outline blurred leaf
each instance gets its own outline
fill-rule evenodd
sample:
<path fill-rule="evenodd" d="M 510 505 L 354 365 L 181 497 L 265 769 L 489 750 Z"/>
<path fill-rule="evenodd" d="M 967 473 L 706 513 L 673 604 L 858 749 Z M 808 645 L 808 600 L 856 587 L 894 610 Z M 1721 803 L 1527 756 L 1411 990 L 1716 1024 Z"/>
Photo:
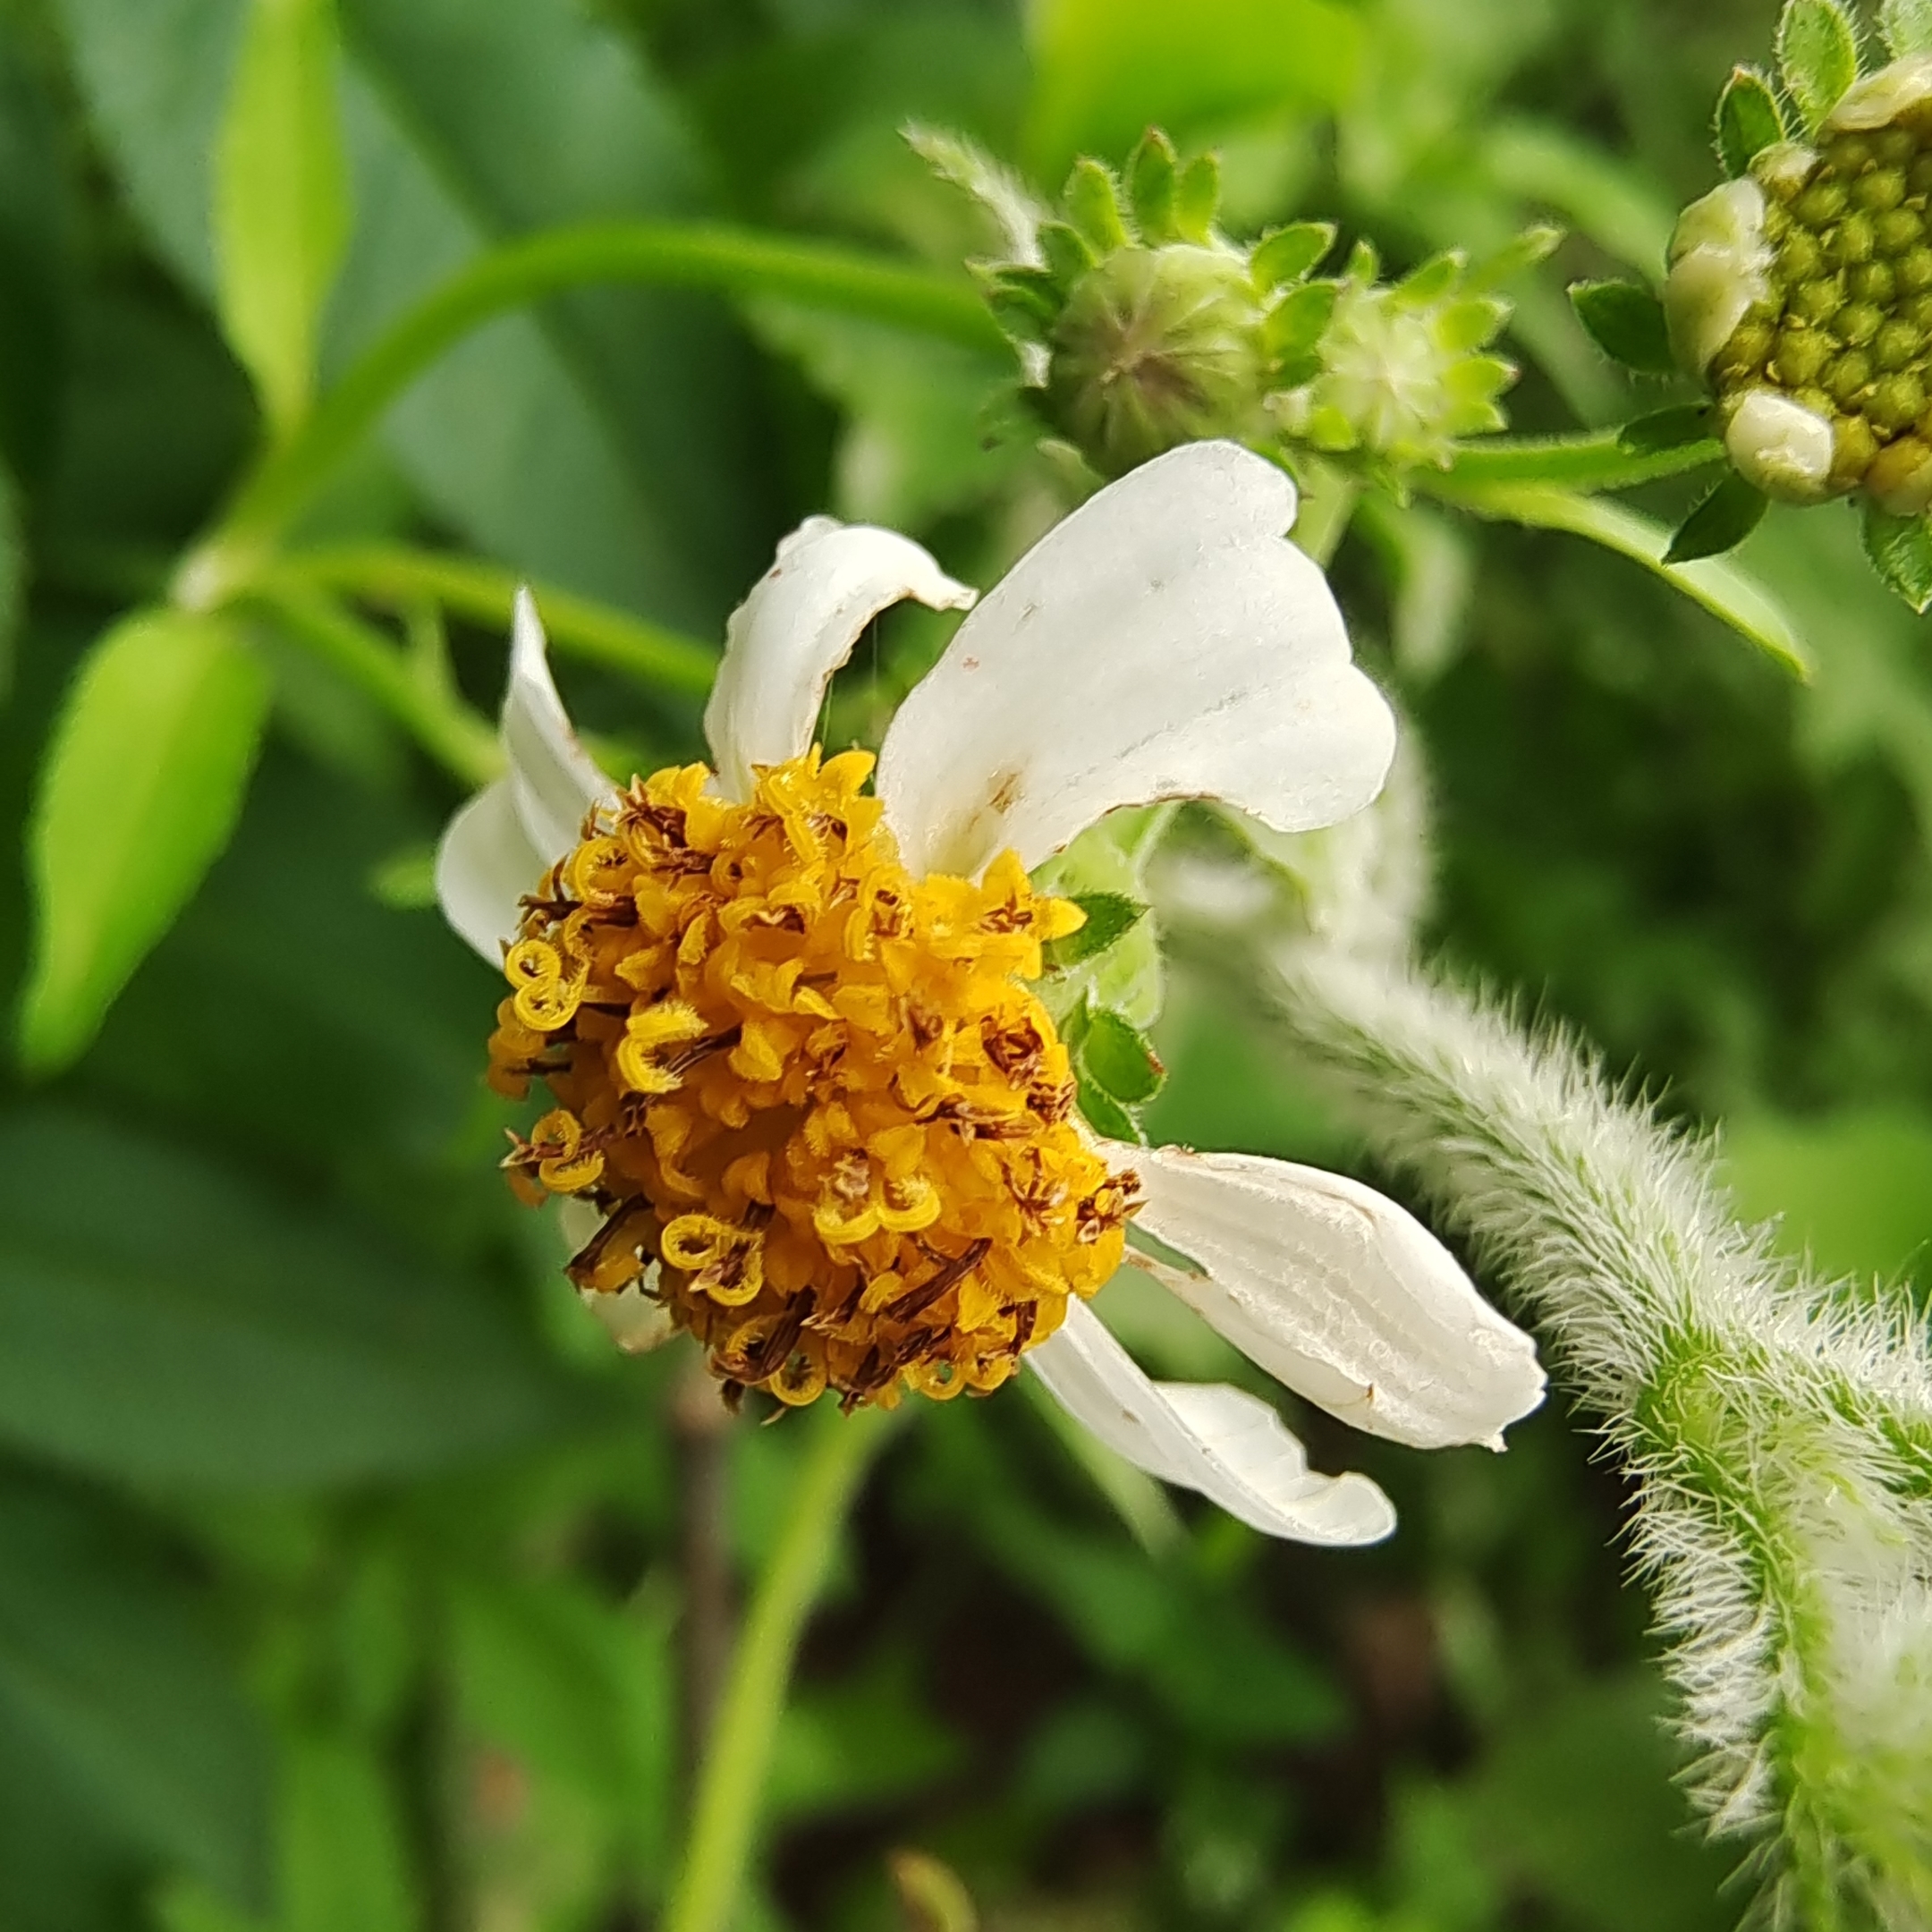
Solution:
<path fill-rule="evenodd" d="M 1734 67 L 1721 93 L 1716 117 L 1716 147 L 1721 164 L 1728 178 L 1737 179 L 1746 174 L 1757 153 L 1786 139 L 1782 110 L 1767 78 L 1753 67 Z"/>
<path fill-rule="evenodd" d="M 875 1653 L 859 1674 L 835 1684 L 805 1682 L 797 1689 L 781 1720 L 767 1799 L 769 1809 L 778 1818 L 814 1817 L 897 1802 L 946 1776 L 962 1764 L 959 1740 L 930 1714 L 919 1692 L 917 1671 L 909 1655 Z"/>
<path fill-rule="evenodd" d="M 1332 106 L 1350 93 L 1359 71 L 1366 31 L 1357 13 L 1334 0 L 1201 0 L 1182 13 L 1155 0 L 1045 0 L 1029 14 L 1037 79 L 1029 144 L 1038 165 L 1049 175 L 1080 149 L 1123 157 L 1147 124 L 1159 124 L 1176 135 L 1248 112 Z"/>
<path fill-rule="evenodd" d="M 254 377 L 271 428 L 284 435 L 305 415 L 314 390 L 318 323 L 348 235 L 350 211 L 337 91 L 337 49 L 334 0 L 254 0 L 221 131 L 214 198 L 220 304 L 228 339 Z"/>
<path fill-rule="evenodd" d="M 1932 0 L 1881 0 L 1878 15 L 1880 31 L 1886 46 L 1895 58 L 1932 52 Z"/>
<path fill-rule="evenodd" d="M 1555 209 L 1573 227 L 1615 257 L 1647 274 L 1656 272 L 1664 257 L 1677 213 L 1672 198 L 1636 169 L 1613 159 L 1591 140 L 1549 123 L 1503 116 L 1483 136 L 1480 151 L 1483 165 L 1492 180 L 1532 206 Z"/>
<path fill-rule="evenodd" d="M 1932 1243 L 1932 1117 L 1902 1109 L 1843 1111 L 1813 1120 L 1745 1114 L 1726 1123 L 1722 1143 L 1724 1176 L 1743 1216 L 1779 1220 L 1778 1241 L 1788 1252 L 1810 1255 L 1827 1274 L 1892 1280 L 1910 1271 L 1932 1286 L 1927 1250 Z"/>
<path fill-rule="evenodd" d="M 1572 305 L 1587 333 L 1608 358 L 1640 373 L 1668 376 L 1676 370 L 1661 301 L 1648 289 L 1619 280 L 1572 284 L 1569 292 Z"/>
<path fill-rule="evenodd" d="M 888 1866 L 910 1932 L 978 1932 L 980 1920 L 970 1893 L 956 1873 L 940 1860 L 920 1851 L 903 1850 L 889 1854 Z"/>
<path fill-rule="evenodd" d="M 1777 28 L 1777 55 L 1782 80 L 1803 118 L 1807 133 L 1815 133 L 1858 75 L 1857 29 L 1840 0 L 1787 0 Z"/>
<path fill-rule="evenodd" d="M 231 626 L 213 616 L 156 609 L 124 619 L 95 644 L 71 689 L 47 753 L 29 833 L 37 902 L 37 960 L 19 1021 L 21 1061 L 38 1072 L 62 1067 L 84 1051 L 113 1000 L 155 941 L 167 929 L 233 832 L 267 709 L 267 681 L 259 664 Z"/>
<path fill-rule="evenodd" d="M 294 1735 L 284 1746 L 279 1798 L 280 1906 L 275 1932 L 417 1932 L 421 1920 L 396 1796 L 379 1754 L 358 1741 L 318 1732 Z"/>
<path fill-rule="evenodd" d="M 0 1481 L 0 1736 L 18 1727 L 57 1757 L 103 1811 L 158 1857 L 178 1861 L 237 1902 L 260 1901 L 267 1880 L 267 1748 L 233 1674 L 205 1633 L 184 1591 L 126 1524 L 59 1489 L 15 1476 Z"/>
<path fill-rule="evenodd" d="M 1743 566 L 1716 559 L 1679 564 L 1665 561 L 1671 536 L 1660 524 L 1617 504 L 1544 485 L 1485 487 L 1457 493 L 1454 498 L 1479 514 L 1582 536 L 1639 563 L 1673 584 L 1801 678 L 1809 675 L 1810 657 L 1782 608 Z"/>
<path fill-rule="evenodd" d="M 0 1432 L 58 1459 L 125 1479 L 245 1490 L 302 1487 L 440 1466 L 503 1447 L 559 1424 L 568 1411 L 566 1388 L 486 1296 L 428 1271 L 350 1222 L 320 1220 L 247 1187 L 215 1165 L 74 1116 L 48 1111 L 0 1122 L 0 1157 L 11 1178 L 0 1214 Z"/>
<path fill-rule="evenodd" d="M 1737 472 L 1726 472 L 1699 502 L 1672 538 L 1663 562 L 1674 565 L 1727 553 L 1743 541 L 1763 520 L 1769 507 L 1767 497 Z"/>
<path fill-rule="evenodd" d="M 1467 528 L 1419 504 L 1400 505 L 1385 496 L 1368 496 L 1357 513 L 1357 529 L 1380 554 L 1394 580 L 1391 638 L 1399 668 L 1406 680 L 1426 684 L 1442 674 L 1461 651 L 1475 585 L 1476 560 Z"/>
<path fill-rule="evenodd" d="M 1574 1690 L 1504 1737 L 1466 1787 L 1470 1826 L 1500 1872 L 1532 1887 L 1580 1932 L 1719 1932 L 1736 1919 L 1716 1894 L 1735 1856 L 1694 1842 L 1686 1807 L 1672 1779 L 1676 1765 L 1664 1732 L 1660 1686 L 1646 1674 Z"/>
<path fill-rule="evenodd" d="M 19 517 L 19 498 L 11 478 L 0 467 L 0 706 L 4 704 L 12 686 L 18 633 L 23 614 L 26 560 Z"/>
<path fill-rule="evenodd" d="M 1924 515 L 1895 516 L 1880 510 L 1876 504 L 1867 503 L 1861 525 L 1866 552 L 1883 581 L 1919 615 L 1932 608 L 1932 522 Z"/>
<path fill-rule="evenodd" d="M 1086 922 L 1068 936 L 1050 942 L 1046 949 L 1048 970 L 1057 971 L 1084 963 L 1118 943 L 1148 914 L 1148 905 L 1125 894 L 1099 892 L 1072 894 L 1072 900 L 1086 915 Z"/>

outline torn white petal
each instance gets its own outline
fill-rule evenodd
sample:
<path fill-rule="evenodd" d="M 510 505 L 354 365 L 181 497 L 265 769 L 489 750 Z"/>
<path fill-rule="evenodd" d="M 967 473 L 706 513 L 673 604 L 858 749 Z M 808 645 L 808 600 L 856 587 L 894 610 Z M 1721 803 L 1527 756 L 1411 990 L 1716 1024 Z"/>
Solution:
<path fill-rule="evenodd" d="M 1165 1269 L 1159 1278 L 1249 1358 L 1294 1391 L 1364 1431 L 1424 1448 L 1479 1442 L 1500 1448 L 1502 1429 L 1538 1406 L 1546 1382 L 1532 1341 L 1484 1301 L 1453 1258 L 1412 1216 L 1369 1187 L 1320 1170 L 1253 1156 L 1107 1147 L 1109 1161 L 1138 1171 L 1146 1199 L 1138 1224 L 1199 1266 L 1200 1274 Z"/>
<path fill-rule="evenodd" d="M 1284 538 L 1296 505 L 1293 483 L 1272 463 L 1230 442 L 1184 445 L 1106 487 L 1043 538 L 986 598 L 894 718 L 882 750 L 877 789 L 911 869 L 974 873 L 1009 846 L 1031 868 L 1114 807 L 1190 795 L 1220 798 L 1287 832 L 1338 822 L 1370 801 L 1385 778 L 1394 746 L 1394 719 L 1383 697 L 1352 664 L 1343 619 L 1318 566 Z"/>
<path fill-rule="evenodd" d="M 547 665 L 547 642 L 535 602 L 528 588 L 520 588 L 516 600 L 509 678 L 499 727 L 514 803 L 530 843 L 541 857 L 521 890 L 533 891 L 542 870 L 572 850 L 579 841 L 583 819 L 591 806 L 614 798 L 614 787 L 580 743 L 557 692 Z"/>
<path fill-rule="evenodd" d="M 923 547 L 891 531 L 815 516 L 782 541 L 774 564 L 730 618 L 725 649 L 705 714 L 705 729 L 724 795 L 741 801 L 750 795 L 753 766 L 782 763 L 809 750 L 826 685 L 872 618 L 908 597 L 935 609 L 963 609 L 972 605 L 976 592 L 947 577 Z"/>
<path fill-rule="evenodd" d="M 1074 1299 L 1061 1328 L 1024 1357 L 1025 1363 L 1068 1412 L 1117 1453 L 1148 1473 L 1200 1494 L 1239 1520 L 1265 1534 L 1315 1544 L 1357 1545 L 1379 1541 L 1394 1529 L 1394 1508 L 1375 1483 L 1357 1473 L 1333 1479 L 1309 1470 L 1301 1447 L 1267 1403 L 1225 1385 L 1157 1384 L 1147 1377 L 1086 1303 Z"/>

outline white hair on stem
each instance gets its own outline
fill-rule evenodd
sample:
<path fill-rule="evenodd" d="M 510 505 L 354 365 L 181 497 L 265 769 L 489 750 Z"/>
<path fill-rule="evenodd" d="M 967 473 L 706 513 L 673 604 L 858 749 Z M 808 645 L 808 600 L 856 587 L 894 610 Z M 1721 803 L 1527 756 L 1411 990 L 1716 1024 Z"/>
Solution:
<path fill-rule="evenodd" d="M 1301 948 L 1281 957 L 1272 989 L 1296 1037 L 1378 1159 L 1418 1181 L 1552 1348 L 1564 1377 L 1637 1480 L 1631 1544 L 1672 1648 L 1666 1663 L 1681 1697 L 1679 1729 L 1698 1754 L 1685 1782 L 1716 1835 L 1754 1843 L 1760 1921 L 1777 1927 L 1932 1925 L 1932 1361 L 1926 1326 L 1904 1295 L 1821 1283 L 1775 1253 L 1765 1230 L 1741 1226 L 1714 1176 L 1711 1148 L 1667 1126 L 1555 1030 L 1532 1038 L 1507 1013 L 1439 982 L 1339 953 Z"/>

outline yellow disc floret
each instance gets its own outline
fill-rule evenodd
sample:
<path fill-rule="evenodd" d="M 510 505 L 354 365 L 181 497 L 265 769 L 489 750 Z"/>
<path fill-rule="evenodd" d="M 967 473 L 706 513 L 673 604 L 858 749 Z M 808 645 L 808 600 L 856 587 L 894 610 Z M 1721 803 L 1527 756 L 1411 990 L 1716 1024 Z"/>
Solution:
<path fill-rule="evenodd" d="M 945 875 L 912 879 L 865 785 L 872 757 L 813 753 L 760 771 L 752 801 L 735 806 L 710 794 L 703 765 L 658 772 L 589 817 L 580 844 L 529 897 L 490 1049 L 492 1084 L 518 1098 L 540 1077 L 556 1101 L 505 1164 L 526 1199 L 568 1194 L 595 1204 L 605 1221 L 569 1268 L 581 1288 L 614 1292 L 657 1264 L 653 1292 L 704 1347 L 729 1396 L 752 1385 L 795 1406 L 832 1390 L 846 1404 L 996 1388 L 1063 1318 L 1069 1294 L 1091 1295 L 1118 1267 L 1137 1179 L 1110 1171 L 1075 1121 L 1069 1058 L 1043 1005 L 1023 983 L 1042 971 L 1041 945 L 1080 924 L 1078 907 L 1034 894 L 1017 856 L 1004 854 L 978 883 Z"/>

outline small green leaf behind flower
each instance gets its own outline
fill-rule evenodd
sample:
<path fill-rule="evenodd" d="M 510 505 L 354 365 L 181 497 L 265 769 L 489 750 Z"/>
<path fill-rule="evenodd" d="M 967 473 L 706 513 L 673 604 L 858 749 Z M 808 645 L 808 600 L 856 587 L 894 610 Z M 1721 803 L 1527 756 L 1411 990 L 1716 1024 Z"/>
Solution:
<path fill-rule="evenodd" d="M 1769 507 L 1767 497 L 1733 470 L 1719 479 L 1692 510 L 1673 537 L 1662 562 L 1673 565 L 1721 555 L 1735 547 L 1756 529 Z"/>
<path fill-rule="evenodd" d="M 38 1072 L 54 1072 L 80 1055 L 135 967 L 172 924 L 233 831 L 268 709 L 268 679 L 258 658 L 233 626 L 213 615 L 148 609 L 123 620 L 91 647 L 53 732 L 29 827 L 30 864 L 36 907 L 36 956 L 19 1020 L 22 1063 Z"/>
<path fill-rule="evenodd" d="M 1857 30 L 1848 10 L 1837 0 L 1788 0 L 1777 30 L 1777 54 L 1780 74 L 1809 132 L 1816 132 L 1855 80 L 1858 72 Z"/>
<path fill-rule="evenodd" d="M 1069 895 L 1086 915 L 1086 924 L 1066 937 L 1050 943 L 1045 949 L 1046 968 L 1051 972 L 1063 971 L 1092 960 L 1122 939 L 1149 912 L 1147 904 L 1123 893 L 1093 892 Z"/>
<path fill-rule="evenodd" d="M 1866 553 L 1884 582 L 1919 615 L 1932 608 L 1932 528 L 1924 515 L 1897 516 L 1884 512 L 1875 504 L 1867 504 L 1863 525 L 1863 538 Z"/>
<path fill-rule="evenodd" d="M 1727 178 L 1737 179 L 1745 174 L 1757 154 L 1789 138 L 1783 110 L 1767 79 L 1754 67 L 1741 65 L 1733 69 L 1720 95 L 1715 125 L 1716 153 Z"/>
<path fill-rule="evenodd" d="M 1622 280 L 1574 283 L 1568 292 L 1578 319 L 1598 348 L 1610 359 L 1639 373 L 1666 376 L 1676 372 L 1663 303 L 1651 291 Z"/>

